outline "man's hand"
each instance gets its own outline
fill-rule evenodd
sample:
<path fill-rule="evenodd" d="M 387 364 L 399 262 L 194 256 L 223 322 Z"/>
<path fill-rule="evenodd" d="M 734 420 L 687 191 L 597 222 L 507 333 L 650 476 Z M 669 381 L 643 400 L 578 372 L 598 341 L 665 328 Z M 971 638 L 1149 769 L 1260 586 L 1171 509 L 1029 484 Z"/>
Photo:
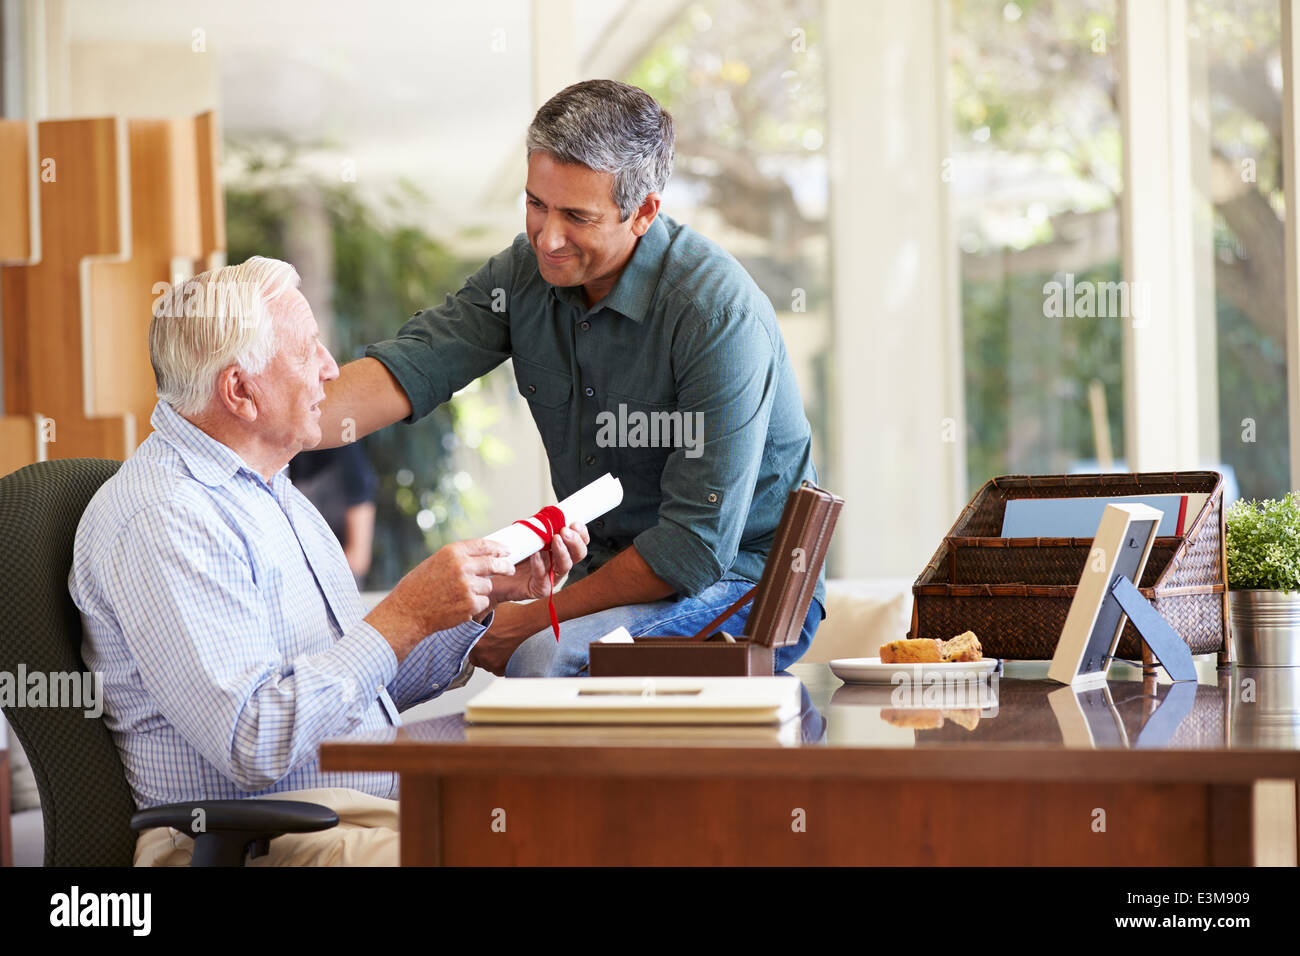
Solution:
<path fill-rule="evenodd" d="M 674 594 L 672 586 L 658 577 L 633 546 L 625 549 L 598 570 L 556 592 L 554 602 L 558 619 L 562 622 L 620 605 L 652 602 Z M 500 676 L 514 652 L 526 639 L 548 627 L 550 622 L 546 601 L 536 601 L 532 603 L 506 603 L 497 607 L 491 628 L 482 635 L 470 653 L 470 662 Z"/>
<path fill-rule="evenodd" d="M 505 603 L 496 608 L 492 626 L 480 637 L 471 650 L 469 657 L 470 662 L 498 676 L 502 676 L 511 657 L 520 645 L 540 629 L 532 611 L 534 605 L 511 603 Z M 545 614 L 546 607 L 544 603 L 540 606 Z"/>
<path fill-rule="evenodd" d="M 488 610 L 493 604 L 493 575 L 511 576 L 515 568 L 506 560 L 509 553 L 504 545 L 483 538 L 447 545 L 412 569 L 365 619 L 387 639 L 400 663 L 421 640 L 433 632 L 450 628 L 466 622 Z"/>
<path fill-rule="evenodd" d="M 549 570 L 554 568 L 554 578 L 558 580 L 568 573 L 572 567 L 586 557 L 590 536 L 584 524 L 575 521 L 551 539 L 550 549 L 545 548 L 514 566 L 512 576 L 499 575 L 492 578 L 493 590 L 491 596 L 494 604 L 504 602 L 547 598 L 550 587 Z"/>
<path fill-rule="evenodd" d="M 476 643 L 470 654 L 470 662 L 497 675 L 503 674 L 510 658 L 519 645 L 539 629 L 532 619 L 535 613 L 547 614 L 546 605 L 541 599 L 547 598 L 550 587 L 548 569 L 553 567 L 557 579 L 568 573 L 575 564 L 585 558 L 590 537 L 585 525 L 575 522 L 552 538 L 551 545 L 514 567 L 514 576 L 493 577 L 493 601 L 508 601 L 537 599 L 535 606 L 504 602 L 498 607 L 491 627 Z"/>

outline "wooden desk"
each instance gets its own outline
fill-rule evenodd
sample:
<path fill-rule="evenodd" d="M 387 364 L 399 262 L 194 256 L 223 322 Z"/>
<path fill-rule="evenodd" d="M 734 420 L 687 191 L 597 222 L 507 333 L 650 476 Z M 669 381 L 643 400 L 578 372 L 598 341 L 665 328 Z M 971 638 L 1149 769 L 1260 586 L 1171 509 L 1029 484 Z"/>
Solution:
<path fill-rule="evenodd" d="M 1258 723 L 1262 710 L 1242 712 L 1229 702 L 1230 672 L 1219 675 L 1204 662 L 1193 705 L 1180 716 L 1166 686 L 1142 681 L 1138 671 L 1109 683 L 1120 744 L 1069 746 L 1046 695 L 1060 686 L 1041 680 L 1046 664 L 1010 664 L 998 682 L 996 707 L 943 714 L 941 707 L 891 707 L 891 688 L 841 684 L 824 665 L 797 665 L 790 670 L 805 684 L 805 709 L 793 743 L 704 732 L 469 727 L 459 715 L 410 725 L 381 741 L 339 740 L 321 746 L 323 770 L 397 771 L 401 774 L 402 864 L 738 864 L 1249 865 L 1253 860 L 1253 781 L 1300 778 L 1297 719 Z M 1153 719 L 1168 704 L 1163 722 Z"/>

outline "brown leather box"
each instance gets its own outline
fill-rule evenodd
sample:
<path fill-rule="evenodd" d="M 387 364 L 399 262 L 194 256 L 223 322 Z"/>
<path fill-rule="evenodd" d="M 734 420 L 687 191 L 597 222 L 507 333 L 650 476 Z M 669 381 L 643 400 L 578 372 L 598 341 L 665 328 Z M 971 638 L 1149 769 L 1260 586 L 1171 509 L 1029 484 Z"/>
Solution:
<path fill-rule="evenodd" d="M 759 584 L 694 636 L 653 635 L 634 638 L 632 643 L 591 643 L 589 651 L 590 676 L 749 676 L 773 674 L 774 649 L 798 642 L 843 499 L 806 481 L 789 495 Z M 743 635 L 736 637 L 714 630 L 752 598 L 754 602 Z"/>

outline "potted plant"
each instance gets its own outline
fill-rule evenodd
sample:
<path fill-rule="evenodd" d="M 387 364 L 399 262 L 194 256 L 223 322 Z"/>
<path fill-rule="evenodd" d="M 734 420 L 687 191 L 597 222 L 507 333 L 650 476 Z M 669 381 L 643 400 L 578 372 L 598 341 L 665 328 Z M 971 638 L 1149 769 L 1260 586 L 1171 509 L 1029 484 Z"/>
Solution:
<path fill-rule="evenodd" d="M 1279 500 L 1237 501 L 1226 512 L 1226 542 L 1230 619 L 1234 661 L 1245 666 L 1279 666 L 1300 664 L 1300 492 L 1291 492 Z"/>

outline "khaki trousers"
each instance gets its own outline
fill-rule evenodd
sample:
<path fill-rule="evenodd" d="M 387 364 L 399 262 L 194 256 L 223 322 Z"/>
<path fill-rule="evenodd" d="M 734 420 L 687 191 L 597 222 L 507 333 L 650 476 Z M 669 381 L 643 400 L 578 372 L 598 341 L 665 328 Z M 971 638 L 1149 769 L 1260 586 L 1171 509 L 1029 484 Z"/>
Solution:
<path fill-rule="evenodd" d="M 317 832 L 283 835 L 269 841 L 269 854 L 245 861 L 247 866 L 399 866 L 399 802 L 344 788 L 320 788 L 270 794 L 263 799 L 296 800 L 324 805 L 334 810 L 341 819 L 337 827 Z M 186 833 L 167 827 L 145 830 L 138 836 L 134 859 L 134 866 L 189 866 L 193 852 L 193 841 Z"/>

